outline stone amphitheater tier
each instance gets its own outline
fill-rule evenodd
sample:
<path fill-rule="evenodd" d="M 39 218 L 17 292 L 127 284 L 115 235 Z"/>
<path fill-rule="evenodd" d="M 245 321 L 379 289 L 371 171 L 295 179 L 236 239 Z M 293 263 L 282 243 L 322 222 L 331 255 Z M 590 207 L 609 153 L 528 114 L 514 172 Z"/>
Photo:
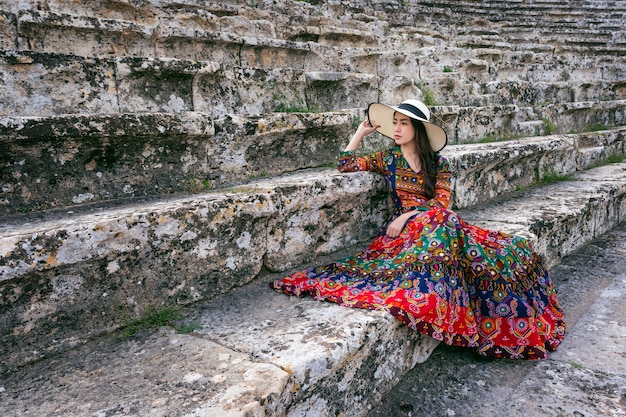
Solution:
<path fill-rule="evenodd" d="M 415 334 L 383 312 L 354 310 L 275 294 L 267 289 L 266 280 L 359 249 L 375 234 L 390 213 L 383 180 L 367 173 L 343 175 L 330 168 L 371 101 L 397 103 L 410 96 L 432 104 L 434 117 L 447 129 L 451 143 L 444 151 L 457 172 L 453 187 L 453 207 L 471 223 L 527 236 L 551 266 L 625 219 L 626 211 L 626 165 L 605 163 L 626 155 L 626 70 L 625 1 L 606 1 L 316 1 L 94 0 L 0 1 L 0 276 L 1 414 L 9 416 L 114 413 L 200 415 L 364 415 L 416 362 L 426 360 L 438 342 Z M 165 329 L 120 344 L 109 337 L 127 321 L 170 306 L 184 306 L 201 327 L 191 336 Z M 13 394 L 14 380 L 45 373 L 61 377 L 32 378 L 34 388 Z M 86 399 L 80 406 L 62 400 L 65 376 L 78 382 L 67 394 Z M 363 153 L 390 145 L 381 137 L 366 142 Z M 56 392 L 45 401 L 23 393 Z M 546 177 L 557 175 L 566 181 L 544 185 Z M 134 395 L 114 387 L 135 386 Z"/>

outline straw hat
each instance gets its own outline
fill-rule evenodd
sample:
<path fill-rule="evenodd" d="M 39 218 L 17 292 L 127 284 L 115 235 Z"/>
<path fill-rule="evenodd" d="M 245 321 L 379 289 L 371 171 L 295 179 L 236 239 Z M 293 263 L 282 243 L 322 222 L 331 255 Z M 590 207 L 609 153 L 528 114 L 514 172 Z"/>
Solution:
<path fill-rule="evenodd" d="M 424 124 L 432 150 L 437 153 L 447 145 L 447 134 L 442 128 L 430 122 L 430 112 L 425 104 L 420 101 L 413 99 L 408 99 L 401 103 L 398 107 L 390 106 L 379 103 L 371 103 L 368 107 L 368 119 L 372 125 L 380 125 L 377 131 L 385 136 L 393 139 L 393 116 L 396 111 L 409 117 L 420 121 Z"/>

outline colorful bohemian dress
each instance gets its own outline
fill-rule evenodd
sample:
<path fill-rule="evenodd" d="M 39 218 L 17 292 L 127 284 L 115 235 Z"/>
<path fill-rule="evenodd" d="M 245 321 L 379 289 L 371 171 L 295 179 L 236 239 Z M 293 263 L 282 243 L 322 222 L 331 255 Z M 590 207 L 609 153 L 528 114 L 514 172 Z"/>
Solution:
<path fill-rule="evenodd" d="M 300 297 L 309 294 L 316 299 L 330 301 L 348 307 L 386 310 L 415 330 L 451 345 L 473 348 L 480 355 L 504 358 L 542 359 L 558 346 L 564 335 L 565 327 L 562 310 L 558 302 L 554 285 L 542 260 L 523 237 L 487 230 L 467 223 L 449 209 L 452 176 L 449 161 L 437 154 L 437 173 L 434 198 L 428 199 L 425 194 L 423 173 L 414 173 L 398 147 L 362 157 L 356 157 L 354 152 L 341 152 L 337 169 L 343 172 L 371 171 L 383 174 L 387 179 L 397 215 L 405 212 L 419 210 L 407 222 L 400 236 L 392 238 L 385 235 L 385 226 L 365 250 L 337 262 L 300 271 L 270 283 L 270 288 Z"/>

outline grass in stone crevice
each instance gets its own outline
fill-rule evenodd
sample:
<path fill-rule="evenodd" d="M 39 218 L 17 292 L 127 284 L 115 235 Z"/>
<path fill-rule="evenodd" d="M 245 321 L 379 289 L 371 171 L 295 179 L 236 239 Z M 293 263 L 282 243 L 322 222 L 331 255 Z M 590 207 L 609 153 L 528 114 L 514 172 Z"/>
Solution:
<path fill-rule="evenodd" d="M 612 153 L 606 158 L 605 163 L 606 164 L 619 163 L 623 162 L 626 158 L 626 155 L 615 152 L 613 153 Z"/>
<path fill-rule="evenodd" d="M 569 174 L 559 174 L 552 172 L 548 172 L 535 183 L 543 185 L 551 184 L 557 182 L 567 181 L 571 179 L 573 175 Z"/>
<path fill-rule="evenodd" d="M 595 132 L 607 130 L 610 128 L 604 124 L 600 124 L 593 124 L 589 126 L 586 127 L 585 132 Z"/>
<path fill-rule="evenodd" d="M 212 185 L 209 179 L 200 179 L 195 177 L 191 175 L 186 175 L 184 182 L 184 190 L 191 193 L 198 193 L 212 189 Z"/>
<path fill-rule="evenodd" d="M 572 179 L 572 174 L 559 174 L 552 172 L 548 172 L 541 178 L 536 180 L 528 186 L 515 185 L 515 191 L 520 192 L 537 185 L 544 185 L 562 181 L 567 181 Z M 626 155 L 615 152 L 608 155 L 607 157 L 584 169 L 588 170 L 608 165 L 615 163 L 620 163 L 626 160 Z"/>
<path fill-rule="evenodd" d="M 306 100 L 299 97 L 295 99 L 298 102 L 296 103 L 292 100 L 287 99 L 284 94 L 274 94 L 271 100 L 275 103 L 274 110 L 275 113 L 321 113 L 321 108 L 315 104 L 307 103 Z"/>
<path fill-rule="evenodd" d="M 435 106 L 437 105 L 435 97 L 433 91 L 429 88 L 425 86 L 422 82 L 419 82 L 417 86 L 421 91 L 423 96 L 422 98 L 422 102 L 428 106 Z"/>
<path fill-rule="evenodd" d="M 177 332 L 185 334 L 200 329 L 200 324 L 195 322 L 180 322 L 188 316 L 178 307 L 166 307 L 162 309 L 158 309 L 155 307 L 149 307 L 141 317 L 137 318 L 126 318 L 122 320 L 122 331 L 125 336 L 130 338 L 142 331 L 156 328 L 166 326 L 174 328 Z"/>
<path fill-rule="evenodd" d="M 524 137 L 521 135 L 516 135 L 504 134 L 501 136 L 487 136 L 480 139 L 475 143 L 479 143 L 484 144 L 486 143 L 501 142 L 514 140 Z"/>
<path fill-rule="evenodd" d="M 574 134 L 593 132 L 597 132 L 611 129 L 612 128 L 602 123 L 598 123 L 596 124 L 591 124 L 586 126 L 582 131 L 578 131 L 574 130 L 567 133 Z"/>
<path fill-rule="evenodd" d="M 599 167 L 615 163 L 620 163 L 624 161 L 626 159 L 626 155 L 616 152 L 612 152 L 605 158 L 593 164 L 587 168 L 586 169 L 598 168 Z"/>
<path fill-rule="evenodd" d="M 532 183 L 527 186 L 523 186 L 518 184 L 514 187 L 516 192 L 521 192 L 533 187 L 541 185 L 546 185 L 558 182 L 566 181 L 571 180 L 573 174 L 560 174 L 553 172 L 548 172 L 541 177 L 536 178 Z"/>

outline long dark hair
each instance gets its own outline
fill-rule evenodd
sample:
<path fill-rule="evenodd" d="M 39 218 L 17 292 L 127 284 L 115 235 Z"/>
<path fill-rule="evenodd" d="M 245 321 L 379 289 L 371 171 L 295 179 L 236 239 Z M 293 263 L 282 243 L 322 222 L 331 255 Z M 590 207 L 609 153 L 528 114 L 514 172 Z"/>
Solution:
<path fill-rule="evenodd" d="M 420 161 L 421 169 L 424 173 L 425 187 L 427 196 L 432 199 L 435 195 L 435 186 L 437 170 L 437 154 L 432 150 L 424 124 L 416 119 L 410 118 L 412 124 L 415 130 L 415 140 L 417 149 L 417 153 Z"/>

